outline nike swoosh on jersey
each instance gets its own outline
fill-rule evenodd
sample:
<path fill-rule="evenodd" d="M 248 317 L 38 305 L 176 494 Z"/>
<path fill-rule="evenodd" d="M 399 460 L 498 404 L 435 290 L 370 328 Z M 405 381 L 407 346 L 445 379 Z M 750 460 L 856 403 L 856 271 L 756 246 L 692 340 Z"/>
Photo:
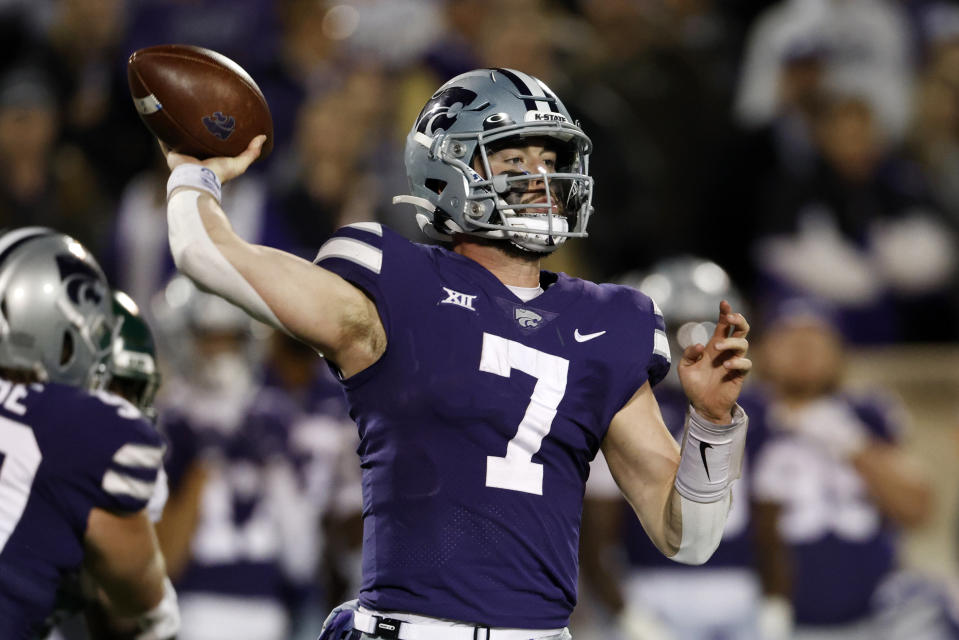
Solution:
<path fill-rule="evenodd" d="M 705 454 L 706 449 L 713 448 L 711 444 L 701 441 L 699 447 L 702 459 L 707 477 L 708 480 L 711 480 L 710 474 L 708 469 L 708 465 Z"/>
<path fill-rule="evenodd" d="M 605 334 L 606 330 L 588 334 L 581 334 L 578 329 L 574 329 L 574 337 L 577 342 L 583 342 L 588 341 L 601 336 Z"/>

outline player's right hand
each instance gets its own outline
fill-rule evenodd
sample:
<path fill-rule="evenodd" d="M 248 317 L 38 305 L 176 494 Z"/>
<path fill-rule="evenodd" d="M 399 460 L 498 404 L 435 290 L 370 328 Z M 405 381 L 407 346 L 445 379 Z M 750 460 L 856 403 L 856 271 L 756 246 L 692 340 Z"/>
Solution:
<path fill-rule="evenodd" d="M 188 163 L 201 165 L 208 168 L 214 172 L 221 183 L 225 183 L 243 174 L 247 169 L 259 156 L 263 145 L 267 139 L 265 135 L 259 135 L 254 138 L 242 153 L 234 157 L 217 157 L 200 160 L 194 157 L 177 153 L 171 150 L 161 141 L 160 146 L 166 158 L 168 166 L 171 170 L 180 165 Z"/>

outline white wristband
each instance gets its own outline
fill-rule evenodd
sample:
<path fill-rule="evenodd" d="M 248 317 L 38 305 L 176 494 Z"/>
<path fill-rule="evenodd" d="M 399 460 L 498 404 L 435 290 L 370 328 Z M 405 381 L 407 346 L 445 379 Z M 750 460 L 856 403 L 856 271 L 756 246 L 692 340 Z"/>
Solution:
<path fill-rule="evenodd" d="M 182 187 L 197 189 L 209 194 L 219 203 L 221 201 L 222 187 L 219 179 L 211 169 L 197 164 L 180 164 L 172 170 L 167 183 L 167 198 L 170 198 L 175 189 Z"/>
<path fill-rule="evenodd" d="M 180 627 L 180 619 L 177 594 L 169 578 L 165 578 L 163 598 L 154 608 L 140 617 L 137 622 L 139 630 L 134 636 L 135 640 L 171 640 L 176 637 Z"/>
<path fill-rule="evenodd" d="M 740 406 L 736 405 L 733 410 L 733 421 L 728 425 L 716 425 L 705 420 L 691 406 L 687 415 L 685 432 L 682 445 L 680 462 L 675 481 L 676 488 L 680 495 L 695 502 L 706 503 L 720 501 L 726 494 L 730 485 L 740 474 L 748 418 Z"/>

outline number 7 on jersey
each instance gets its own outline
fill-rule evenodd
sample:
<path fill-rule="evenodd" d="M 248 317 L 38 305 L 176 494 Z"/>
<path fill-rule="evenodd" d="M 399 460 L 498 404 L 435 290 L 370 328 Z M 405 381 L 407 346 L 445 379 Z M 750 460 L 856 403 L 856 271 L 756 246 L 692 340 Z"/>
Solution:
<path fill-rule="evenodd" d="M 479 370 L 509 378 L 514 368 L 535 378 L 536 382 L 528 406 L 515 435 L 508 443 L 505 457 L 487 456 L 486 486 L 543 495 L 543 465 L 532 461 L 532 456 L 539 451 L 542 442 L 550 430 L 559 405 L 563 398 L 566 389 L 569 361 L 565 359 L 492 334 L 484 333 Z"/>

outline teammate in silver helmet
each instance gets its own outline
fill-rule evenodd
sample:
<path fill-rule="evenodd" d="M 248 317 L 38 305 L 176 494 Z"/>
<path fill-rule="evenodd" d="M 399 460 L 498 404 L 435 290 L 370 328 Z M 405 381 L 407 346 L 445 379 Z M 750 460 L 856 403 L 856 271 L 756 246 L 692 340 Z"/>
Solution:
<path fill-rule="evenodd" d="M 46 228 L 31 227 L 0 234 L 0 494 L 4 505 L 0 513 L 0 637 L 13 639 L 42 637 L 48 629 L 60 586 L 84 569 L 98 586 L 109 623 L 141 640 L 172 638 L 180 627 L 177 604 L 146 508 L 162 463 L 163 445 L 157 432 L 135 407 L 115 395 L 92 389 L 101 379 L 117 329 L 108 283 L 94 257 L 76 240 Z"/>

